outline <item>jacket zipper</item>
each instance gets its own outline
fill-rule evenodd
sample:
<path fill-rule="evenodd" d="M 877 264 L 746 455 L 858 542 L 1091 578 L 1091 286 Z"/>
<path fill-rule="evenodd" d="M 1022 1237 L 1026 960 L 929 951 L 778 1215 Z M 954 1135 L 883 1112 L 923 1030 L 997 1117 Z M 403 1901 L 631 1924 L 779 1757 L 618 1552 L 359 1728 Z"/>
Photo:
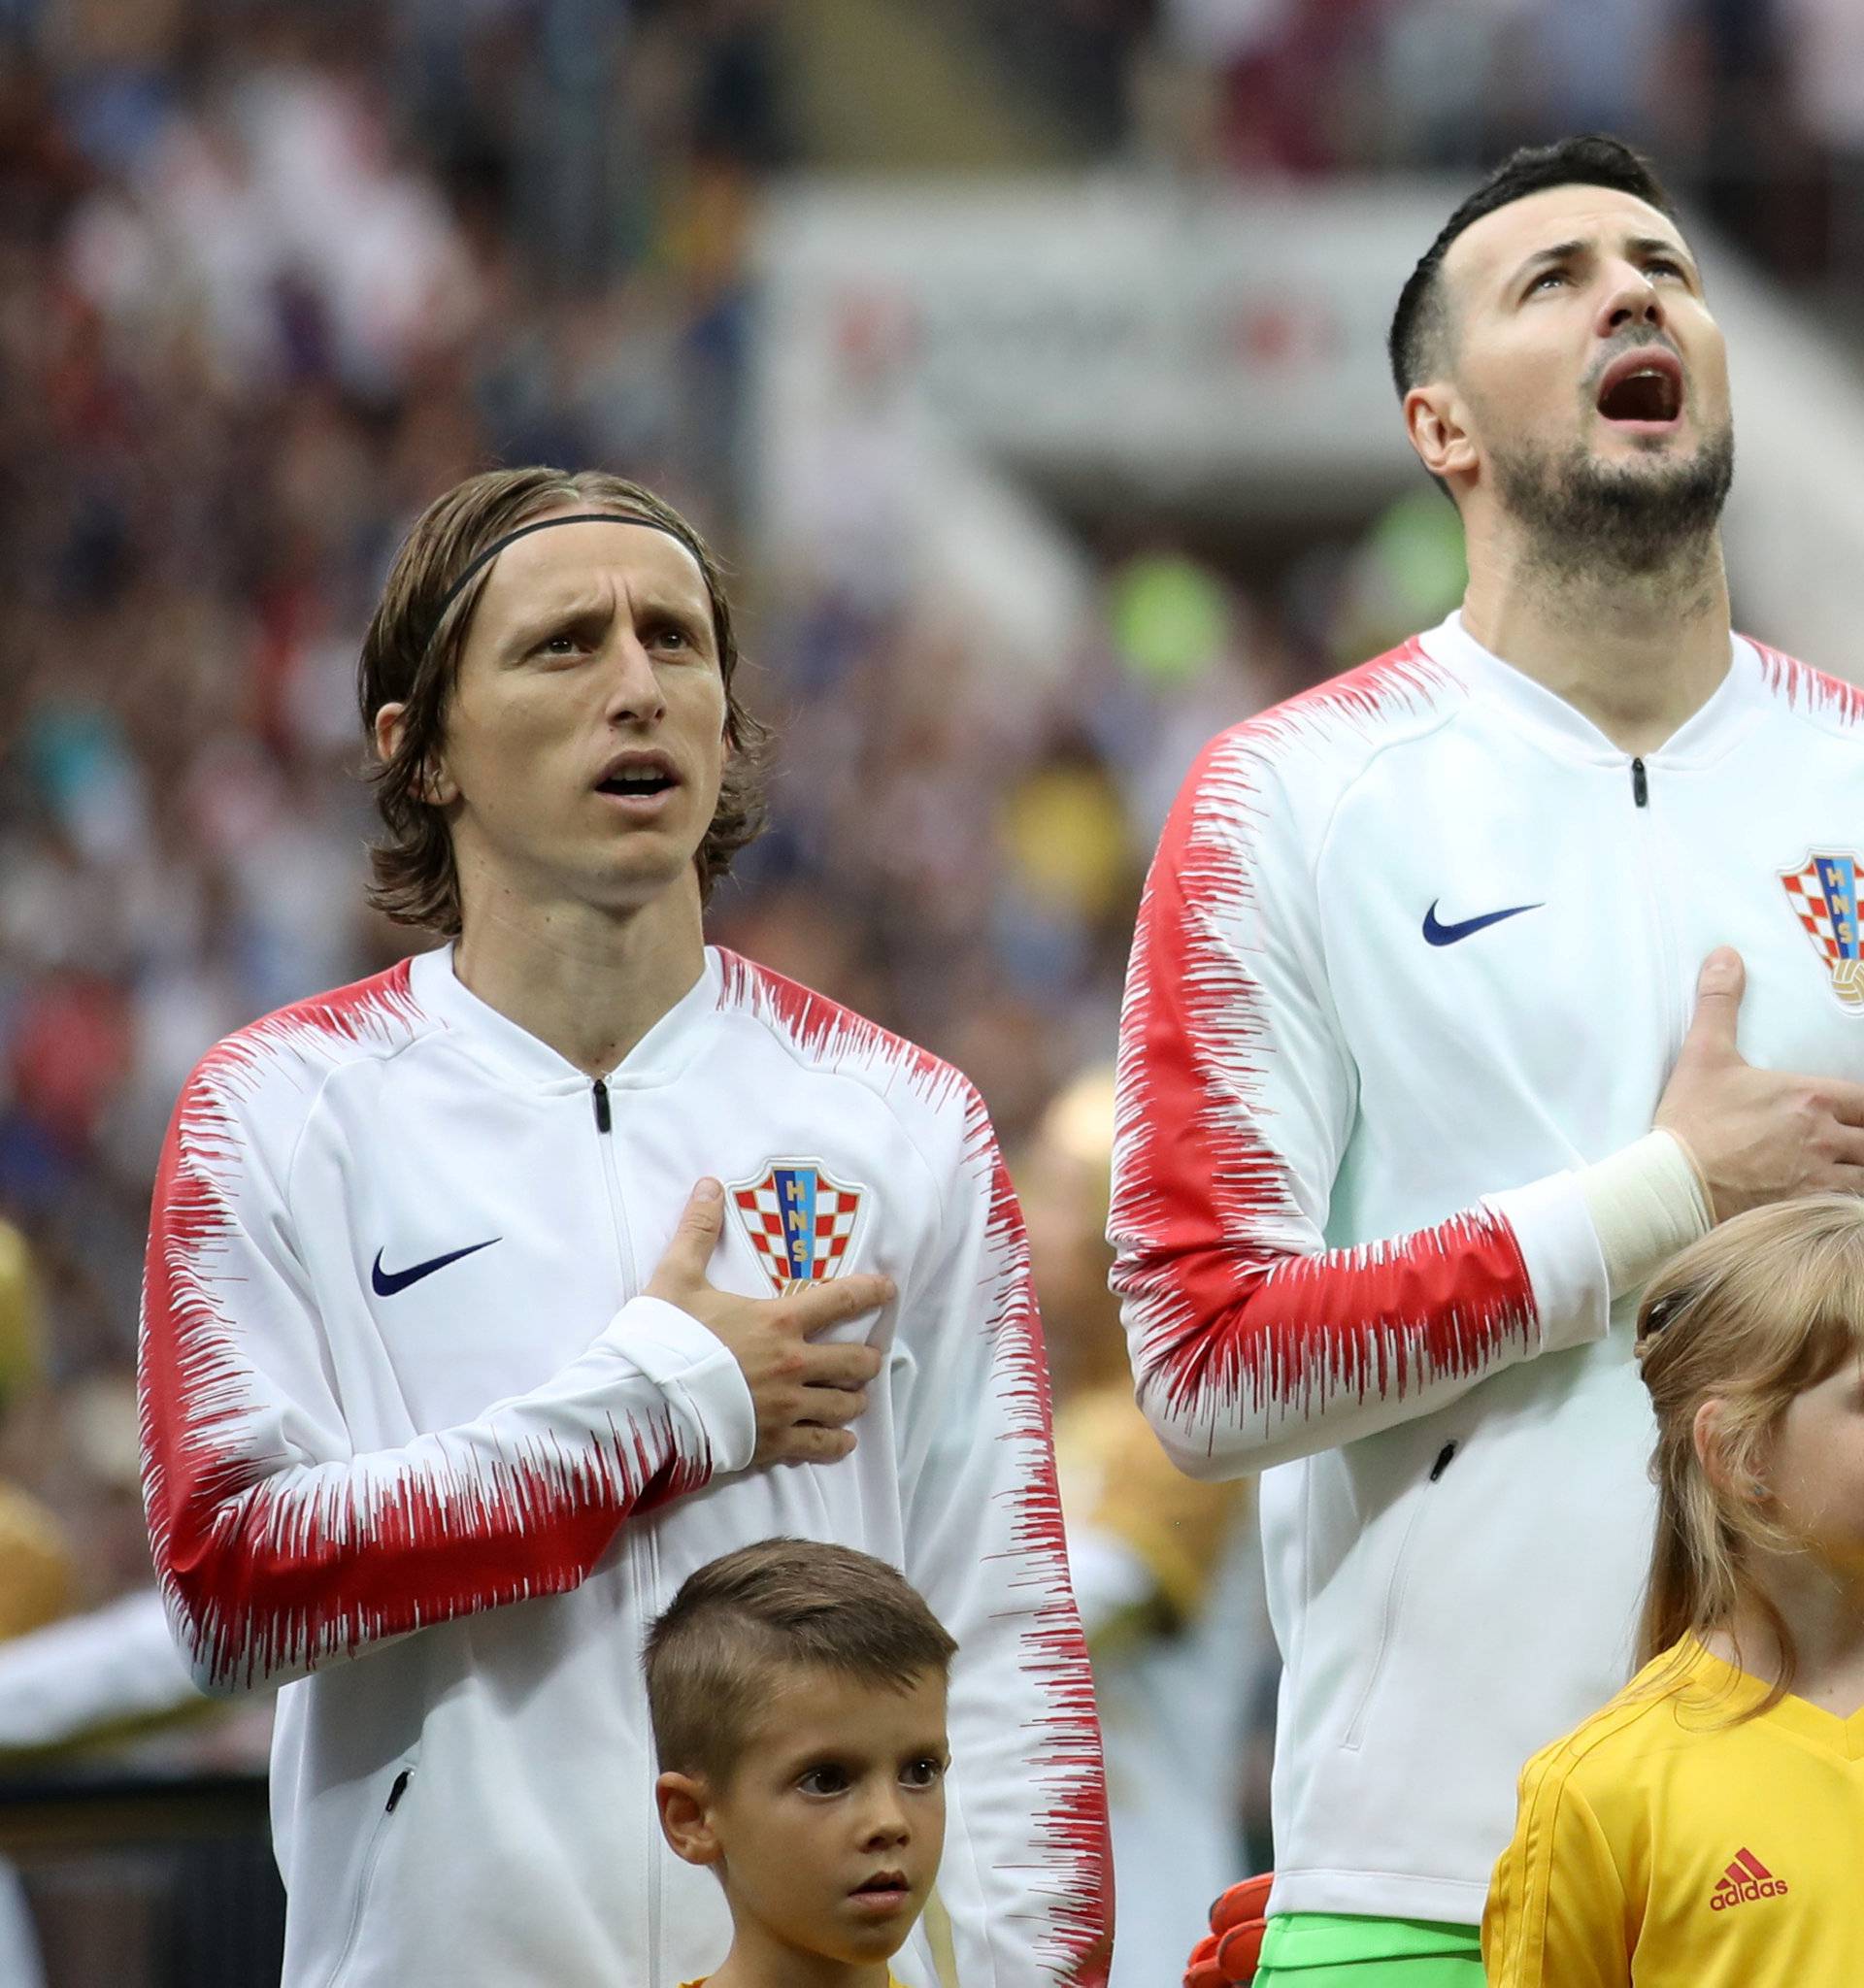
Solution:
<path fill-rule="evenodd" d="M 1368 1713 L 1386 1666 L 1395 1638 L 1395 1631 L 1403 1596 L 1408 1583 L 1414 1540 L 1429 1496 L 1428 1487 L 1439 1482 L 1457 1453 L 1460 1440 L 1452 1439 L 1442 1445 L 1427 1474 L 1425 1485 L 1418 1487 L 1388 1578 L 1380 1639 L 1366 1681 L 1341 1742 L 1343 1749 L 1357 1751 L 1362 1743 Z"/>
<path fill-rule="evenodd" d="M 648 1902 L 648 1924 L 650 1988 L 660 1988 L 671 1979 L 663 1956 L 663 1918 L 662 1849 L 657 1831 L 650 1833 L 647 1867 Z M 650 1533 L 641 1541 L 630 1541 L 631 1549 L 637 1546 L 646 1548 L 637 1555 L 637 1563 L 646 1562 L 646 1586 L 637 1586 L 637 1592 L 647 1596 L 653 1615 L 657 1617 L 662 1606 L 659 1590 L 657 1543 Z M 640 1693 L 642 1731 L 651 1734 L 650 1713 L 640 1665 L 630 1667 Z"/>
<path fill-rule="evenodd" d="M 360 1876 L 350 1926 L 336 1962 L 327 1978 L 328 1988 L 336 1988 L 352 1957 L 361 1934 L 366 1906 L 385 1844 L 390 1820 L 401 1804 L 413 1777 L 415 1768 L 406 1765 L 397 1773 L 371 1837 Z"/>
<path fill-rule="evenodd" d="M 598 1077 L 592 1081 L 591 1092 L 594 1122 L 616 1249 L 616 1262 L 623 1302 L 637 1293 L 637 1271 L 625 1208 L 620 1191 L 613 1134 L 614 1110 L 611 1092 L 604 1078 Z"/>
<path fill-rule="evenodd" d="M 1649 811 L 1650 827 L 1646 832 L 1657 838 L 1652 857 L 1638 866 L 1645 880 L 1663 952 L 1662 964 L 1673 992 L 1674 1025 L 1670 1051 L 1674 1057 L 1687 1032 L 1692 1014 L 1672 913 L 1667 876 L 1659 877 L 1655 873 L 1669 871 L 1668 854 L 1657 816 L 1649 809 L 1649 781 L 1647 766 L 1640 755 L 1631 760 L 1632 792 L 1635 810 Z"/>
<path fill-rule="evenodd" d="M 592 1080 L 591 1101 L 615 1235 L 623 1299 L 633 1295 L 638 1276 L 615 1155 L 613 1103 L 606 1079 L 599 1077 Z M 631 1593 L 648 1599 L 657 1613 L 657 1557 L 651 1540 L 625 1526 L 622 1543 Z M 647 1862 L 647 1926 L 650 1982 L 658 1984 L 664 1975 L 661 1949 L 662 1893 L 658 1846 L 650 1847 Z M 637 1672 L 635 1681 L 640 1700 L 640 1731 L 650 1730 L 645 1685 Z"/>

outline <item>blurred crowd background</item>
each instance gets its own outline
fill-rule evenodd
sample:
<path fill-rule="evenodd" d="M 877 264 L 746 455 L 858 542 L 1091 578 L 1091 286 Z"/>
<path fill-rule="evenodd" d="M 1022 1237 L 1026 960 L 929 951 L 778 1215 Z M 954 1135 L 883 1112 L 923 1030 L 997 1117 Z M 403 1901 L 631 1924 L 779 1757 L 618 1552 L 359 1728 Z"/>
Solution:
<path fill-rule="evenodd" d="M 1115 1787 L 1131 1798 L 1174 1748 L 1210 1781 L 1217 1697 L 1238 1737 L 1210 1794 L 1217 1878 L 1262 1846 L 1258 1728 L 1267 1644 L 1247 1602 L 1246 1493 L 1187 1510 L 1104 1493 L 1147 1474 L 1113 1404 L 1125 1389 L 1103 1253 L 1108 1057 L 1143 867 L 1174 786 L 1207 734 L 1440 616 L 1461 592 L 1453 516 L 1427 489 L 1263 561 L 1217 530 L 1099 515 L 1081 526 L 1097 605 L 1038 697 L 1001 697 L 963 619 L 913 588 L 901 548 L 866 543 L 863 575 L 767 567 L 751 521 L 748 355 L 759 301 L 749 247 L 768 188 L 792 174 L 1067 171 L 1281 182 L 1422 167 L 1473 174 L 1514 144 L 1599 126 L 1648 142 L 1672 182 L 1845 340 L 1864 279 L 1864 11 L 1852 0 L 0 0 L 0 1213 L 25 1247 L 0 1268 L 0 1468 L 16 1504 L 0 1525 L 38 1573 L 0 1631 L 102 1607 L 148 1585 L 135 1476 L 134 1339 L 149 1182 L 179 1083 L 213 1040 L 278 1005 L 381 968 L 412 943 L 362 906 L 368 805 L 352 686 L 356 643 L 394 546 L 423 503 L 490 463 L 601 464 L 647 482 L 690 512 L 734 568 L 757 702 L 781 732 L 773 830 L 716 901 L 713 935 L 924 1042 L 980 1080 L 1028 1195 L 1064 1427 L 1064 1467 L 1110 1720 L 1134 1735 Z M 165 1737 L 167 1759 L 255 1759 L 264 1735 L 252 1717 Z M 1199 1720 L 1168 1732 L 1152 1669 L 1197 1647 Z M 36 1907 L 65 1945 L 49 1878 Z"/>

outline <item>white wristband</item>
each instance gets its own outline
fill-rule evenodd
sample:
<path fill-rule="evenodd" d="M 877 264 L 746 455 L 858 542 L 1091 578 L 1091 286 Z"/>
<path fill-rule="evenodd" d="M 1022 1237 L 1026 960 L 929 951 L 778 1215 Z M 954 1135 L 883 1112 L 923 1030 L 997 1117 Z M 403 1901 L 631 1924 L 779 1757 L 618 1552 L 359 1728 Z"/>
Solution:
<path fill-rule="evenodd" d="M 1578 1174 L 1576 1178 L 1598 1237 L 1614 1301 L 1639 1289 L 1670 1256 L 1713 1228 L 1713 1217 L 1696 1166 L 1680 1141 L 1667 1131 L 1654 1131 Z"/>

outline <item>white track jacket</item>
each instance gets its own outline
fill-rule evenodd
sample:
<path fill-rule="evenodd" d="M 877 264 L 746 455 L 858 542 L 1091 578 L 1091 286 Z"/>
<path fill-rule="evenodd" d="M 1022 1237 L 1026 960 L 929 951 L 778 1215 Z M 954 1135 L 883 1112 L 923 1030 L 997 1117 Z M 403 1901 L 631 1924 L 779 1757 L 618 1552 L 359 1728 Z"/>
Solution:
<path fill-rule="evenodd" d="M 1652 1423 L 1631 1355 L 1629 1299 L 1612 1311 L 1600 1243 L 1574 1174 L 1646 1135 L 1691 1014 L 1699 963 L 1719 943 L 1737 946 L 1748 970 L 1739 1046 L 1751 1063 L 1864 1078 L 1864 1012 L 1854 891 L 1864 857 L 1864 694 L 1739 639 L 1717 692 L 1660 750 L 1633 762 L 1571 707 L 1480 648 L 1455 617 L 1403 648 L 1220 735 L 1194 767 L 1164 833 L 1142 910 L 1123 1015 L 1114 1228 L 1131 1354 L 1145 1409 L 1182 1467 L 1214 1477 L 1259 1470 L 1271 1610 L 1284 1662 L 1274 1791 L 1278 1873 L 1272 1908 L 1479 1922 L 1490 1869 L 1511 1835 L 1517 1773 L 1530 1754 L 1594 1710 L 1624 1682 L 1650 1537 Z"/>
<path fill-rule="evenodd" d="M 213 1050 L 183 1092 L 155 1188 L 141 1346 L 147 1497 L 155 1562 L 177 1634 L 208 1689 L 282 1691 L 273 1764 L 275 1842 L 288 1891 L 286 1988 L 672 1988 L 715 1969 L 730 1942 L 719 1885 L 665 1850 L 650 1795 L 655 1770 L 639 1659 L 646 1626 L 694 1569 L 731 1547 L 780 1534 L 855 1544 L 901 1567 L 962 1644 L 952 1677 L 948 1837 L 940 1887 L 963 1988 L 1104 1981 L 1110 1906 L 1098 1735 L 1054 1495 L 1046 1377 L 1017 1209 L 976 1091 L 949 1067 L 790 982 L 716 950 L 691 991 L 600 1084 L 471 995 L 443 950 L 258 1022 Z M 641 1294 L 697 1177 L 727 1182 L 726 1234 L 709 1274 L 718 1286 L 769 1297 L 793 1276 L 883 1270 L 900 1291 L 882 1317 L 841 1328 L 885 1349 L 849 1459 L 748 1470 L 755 1434 L 748 1385 L 722 1343 L 680 1309 Z M 923 1928 L 895 1964 L 903 1983 L 931 1988 L 936 1969 Z"/>

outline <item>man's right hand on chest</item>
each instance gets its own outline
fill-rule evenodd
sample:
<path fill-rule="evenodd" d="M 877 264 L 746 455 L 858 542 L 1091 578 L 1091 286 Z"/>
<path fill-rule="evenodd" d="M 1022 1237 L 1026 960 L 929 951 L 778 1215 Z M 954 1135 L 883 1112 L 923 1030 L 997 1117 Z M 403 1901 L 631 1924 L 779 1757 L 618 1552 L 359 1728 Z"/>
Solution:
<path fill-rule="evenodd" d="M 1737 1026 L 1746 970 L 1739 952 L 1721 946 L 1708 956 L 1698 977 L 1696 1011 L 1654 1117 L 1655 1128 L 1672 1133 L 1694 1160 L 1716 1222 L 1751 1208 L 1820 1191 L 1864 1192 L 1864 1085 L 1837 1078 L 1776 1072 L 1751 1066 L 1738 1053 Z"/>
<path fill-rule="evenodd" d="M 881 1309 L 896 1295 L 892 1279 L 872 1274 L 849 1274 L 775 1299 L 757 1300 L 719 1290 L 707 1281 L 707 1267 L 718 1241 L 725 1211 L 720 1183 L 707 1178 L 696 1186 L 646 1291 L 694 1317 L 725 1344 L 741 1368 L 753 1400 L 757 1436 L 750 1467 L 777 1462 L 832 1462 L 852 1452 L 856 1439 L 849 1427 L 866 1408 L 865 1385 L 880 1373 L 883 1356 L 865 1342 L 816 1344 L 814 1335 Z"/>

